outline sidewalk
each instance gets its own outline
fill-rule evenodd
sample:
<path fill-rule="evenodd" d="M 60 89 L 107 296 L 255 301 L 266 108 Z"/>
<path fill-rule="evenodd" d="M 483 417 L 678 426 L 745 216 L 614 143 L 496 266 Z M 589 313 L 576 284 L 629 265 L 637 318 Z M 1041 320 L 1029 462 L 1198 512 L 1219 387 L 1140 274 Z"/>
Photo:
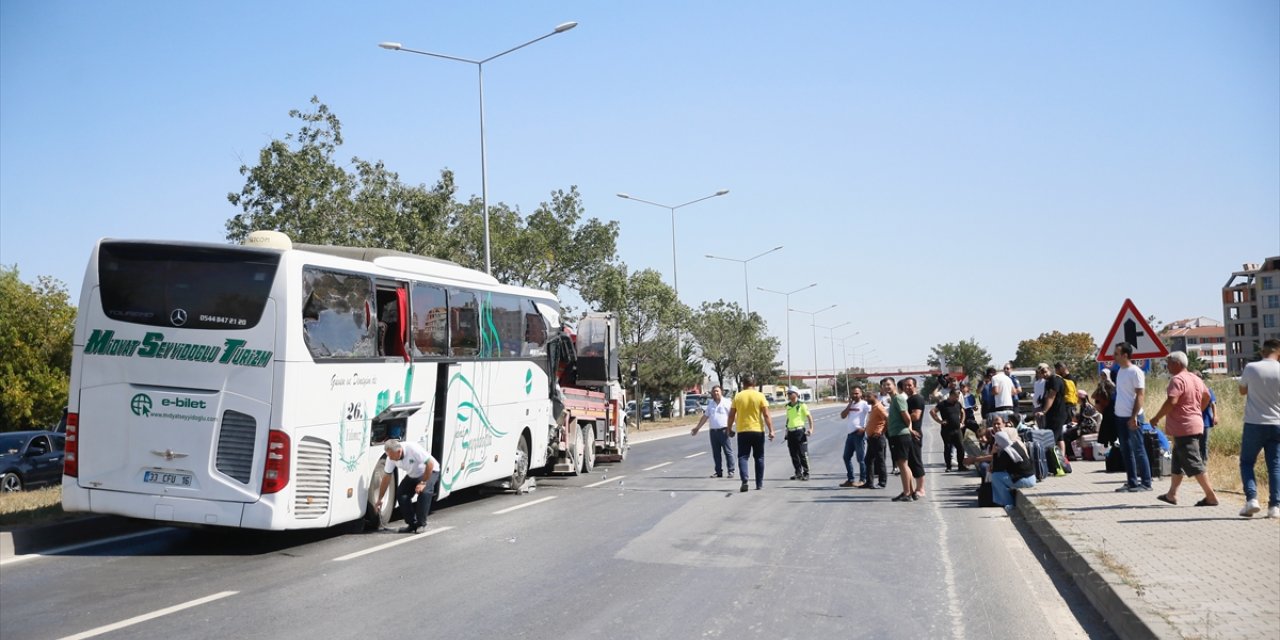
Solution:
<path fill-rule="evenodd" d="M 1167 491 L 1170 478 L 1155 479 L 1153 492 L 1114 493 L 1124 480 L 1124 473 L 1105 473 L 1103 462 L 1074 461 L 1074 474 L 1049 478 L 1017 497 L 1017 509 L 1049 547 L 1080 588 L 1118 634 L 1126 638 L 1280 638 L 1280 520 L 1238 517 L 1244 499 L 1242 495 L 1219 493 L 1220 507 L 1192 507 L 1202 496 L 1198 484 L 1189 479 L 1180 486 L 1177 507 L 1157 501 L 1156 496 Z"/>

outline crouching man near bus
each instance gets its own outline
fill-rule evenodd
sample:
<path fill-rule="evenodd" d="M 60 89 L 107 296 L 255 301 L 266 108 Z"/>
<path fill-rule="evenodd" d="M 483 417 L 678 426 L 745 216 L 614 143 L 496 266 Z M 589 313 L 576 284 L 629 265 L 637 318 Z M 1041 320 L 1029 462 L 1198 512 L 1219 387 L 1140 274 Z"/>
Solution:
<path fill-rule="evenodd" d="M 439 463 L 419 444 L 402 442 L 397 439 L 388 439 L 384 445 L 387 458 L 375 508 L 380 512 L 393 470 L 398 467 L 402 476 L 395 495 L 406 525 L 398 532 L 416 534 L 425 527 L 435 486 L 439 477 Z"/>

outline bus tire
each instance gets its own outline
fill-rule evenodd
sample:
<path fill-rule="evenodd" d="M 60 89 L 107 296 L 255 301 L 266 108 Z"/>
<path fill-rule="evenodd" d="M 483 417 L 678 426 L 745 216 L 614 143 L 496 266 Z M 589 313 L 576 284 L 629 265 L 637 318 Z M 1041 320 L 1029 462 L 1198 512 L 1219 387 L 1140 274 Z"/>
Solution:
<path fill-rule="evenodd" d="M 381 483 L 383 477 L 387 475 L 384 470 L 384 458 L 377 463 L 371 477 L 367 497 L 366 511 L 364 517 L 364 528 L 368 531 L 377 531 L 387 526 L 391 519 L 395 508 L 397 483 L 393 472 L 383 504 L 381 511 L 376 508 L 376 504 Z"/>
<path fill-rule="evenodd" d="M 530 459 L 529 450 L 530 449 L 528 436 L 526 432 L 519 439 L 515 456 L 513 471 L 510 480 L 510 489 L 518 494 L 528 477 Z"/>
<path fill-rule="evenodd" d="M 581 465 L 582 473 L 591 473 L 595 464 L 595 429 L 593 424 L 582 429 L 582 461 Z"/>

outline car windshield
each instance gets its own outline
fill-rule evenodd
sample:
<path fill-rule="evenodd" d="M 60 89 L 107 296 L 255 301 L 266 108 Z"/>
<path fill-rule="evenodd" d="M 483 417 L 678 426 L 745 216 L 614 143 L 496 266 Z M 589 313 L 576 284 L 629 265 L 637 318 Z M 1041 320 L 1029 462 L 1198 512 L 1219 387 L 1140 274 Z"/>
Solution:
<path fill-rule="evenodd" d="M 13 434 L 0 434 L 0 455 L 9 454 L 15 454 L 19 453 L 27 441 L 29 436 Z"/>

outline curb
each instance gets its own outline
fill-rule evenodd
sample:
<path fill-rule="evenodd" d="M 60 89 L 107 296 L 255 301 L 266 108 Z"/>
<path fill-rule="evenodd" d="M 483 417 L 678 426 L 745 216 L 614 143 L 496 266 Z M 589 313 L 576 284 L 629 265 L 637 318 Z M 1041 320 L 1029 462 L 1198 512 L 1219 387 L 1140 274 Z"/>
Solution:
<path fill-rule="evenodd" d="M 85 543 L 118 535 L 154 528 L 156 523 L 114 516 L 87 516 L 59 522 L 22 528 L 0 532 L 0 561 L 6 561 L 22 555 L 36 554 L 42 551 L 73 544 Z"/>
<path fill-rule="evenodd" d="M 1054 523 L 1042 513 L 1033 501 L 1018 491 L 1016 501 L 1017 510 L 1036 535 L 1047 547 L 1075 584 L 1118 636 L 1127 639 L 1141 639 L 1180 638 L 1180 634 L 1163 619 L 1134 607 L 1142 599 L 1136 591 L 1105 567 L 1095 567 L 1081 550 L 1075 548 Z"/>

